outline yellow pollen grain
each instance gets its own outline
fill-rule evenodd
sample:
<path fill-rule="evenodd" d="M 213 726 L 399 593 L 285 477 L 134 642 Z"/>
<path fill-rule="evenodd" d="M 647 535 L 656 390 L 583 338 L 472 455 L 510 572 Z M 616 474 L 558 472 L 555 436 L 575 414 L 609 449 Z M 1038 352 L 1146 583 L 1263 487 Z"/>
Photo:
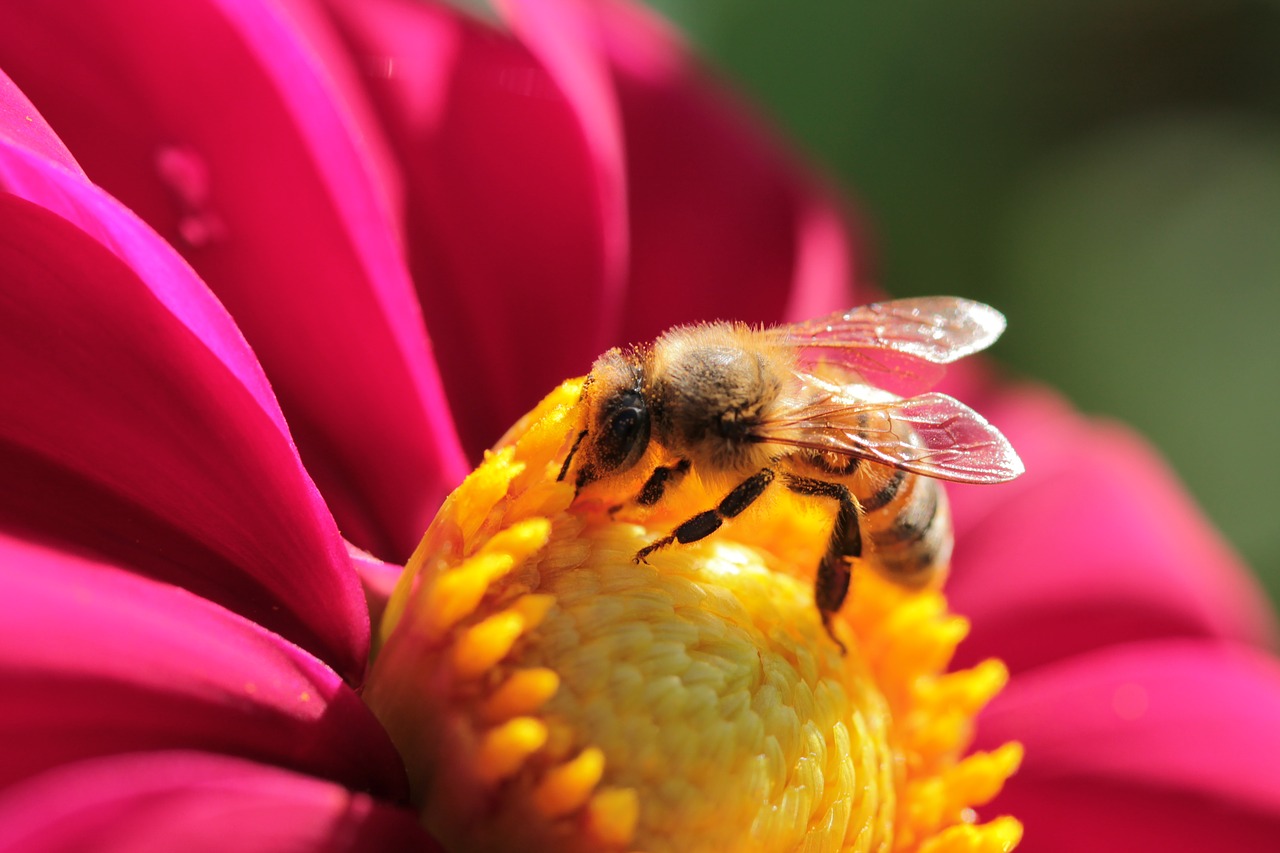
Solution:
<path fill-rule="evenodd" d="M 499 781 L 516 773 L 530 756 L 543 747 L 547 740 L 548 732 L 546 724 L 540 720 L 529 717 L 520 717 L 487 731 L 481 741 L 475 757 L 475 773 L 486 782 Z"/>
<path fill-rule="evenodd" d="M 520 715 L 529 714 L 541 707 L 559 689 L 560 679 L 556 671 L 546 668 L 532 668 L 514 671 L 499 688 L 485 700 L 482 706 L 482 715 L 485 720 L 498 722 Z"/>
<path fill-rule="evenodd" d="M 555 818 L 583 807 L 600 781 L 604 770 L 605 761 L 603 753 L 598 748 L 589 748 L 584 750 L 574 759 L 548 771 L 532 794 L 533 805 L 545 816 Z"/>

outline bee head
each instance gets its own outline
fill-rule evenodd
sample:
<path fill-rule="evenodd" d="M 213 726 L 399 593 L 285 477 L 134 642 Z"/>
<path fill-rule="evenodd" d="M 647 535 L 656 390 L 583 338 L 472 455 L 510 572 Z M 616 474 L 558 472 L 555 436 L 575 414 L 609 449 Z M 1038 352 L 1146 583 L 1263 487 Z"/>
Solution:
<path fill-rule="evenodd" d="M 638 462 L 648 447 L 651 431 L 651 412 L 643 390 L 644 371 L 640 357 L 614 348 L 597 359 L 583 389 L 583 402 L 587 408 L 586 431 L 579 439 L 584 459 L 577 476 L 578 488 L 607 475 L 630 468 Z"/>
<path fill-rule="evenodd" d="M 597 415 L 592 458 L 601 474 L 629 468 L 637 462 L 648 445 L 650 433 L 650 415 L 645 399 L 639 391 L 627 388 L 619 391 L 602 400 Z"/>

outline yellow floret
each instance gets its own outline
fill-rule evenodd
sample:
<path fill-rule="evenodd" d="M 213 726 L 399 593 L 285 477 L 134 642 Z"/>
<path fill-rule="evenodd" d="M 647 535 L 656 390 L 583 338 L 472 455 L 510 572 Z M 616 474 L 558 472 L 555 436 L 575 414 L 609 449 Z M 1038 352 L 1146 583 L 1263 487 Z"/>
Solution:
<path fill-rule="evenodd" d="M 1022 757 L 1017 745 L 965 757 L 975 715 L 1007 677 L 999 662 L 943 674 L 968 625 L 948 612 L 939 591 L 907 592 L 856 568 L 849 604 L 831 625 L 847 651 L 830 638 L 813 603 L 813 573 L 831 521 L 819 508 L 784 495 L 765 500 L 707 539 L 633 559 L 637 551 L 716 499 L 692 476 L 643 518 L 610 513 L 600 499 L 575 500 L 573 485 L 555 481 L 569 441 L 577 431 L 579 382 L 569 382 L 523 419 L 448 500 L 406 570 L 379 629 L 380 646 L 365 695 L 403 754 L 424 824 L 451 849 L 505 851 L 902 851 L 995 853 L 1015 847 L 1022 827 L 1010 817 L 975 825 L 973 809 L 992 798 Z"/>

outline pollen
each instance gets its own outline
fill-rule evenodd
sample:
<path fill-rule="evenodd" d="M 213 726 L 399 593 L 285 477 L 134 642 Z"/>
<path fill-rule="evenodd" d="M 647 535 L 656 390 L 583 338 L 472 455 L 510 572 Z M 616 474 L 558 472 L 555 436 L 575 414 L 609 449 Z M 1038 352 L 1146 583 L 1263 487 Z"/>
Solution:
<path fill-rule="evenodd" d="M 1006 670 L 997 660 L 948 673 L 949 661 L 968 629 L 937 590 L 905 591 L 856 566 L 849 600 L 830 626 L 844 651 L 824 628 L 813 598 L 813 575 L 831 524 L 829 513 L 785 494 L 764 499 L 706 539 L 653 552 L 637 563 L 636 552 L 717 500 L 694 473 L 645 513 L 614 510 L 627 496 L 575 496 L 573 484 L 556 480 L 568 446 L 581 429 L 580 380 L 565 383 L 515 426 L 446 502 L 410 561 L 383 618 L 365 698 L 391 734 L 408 767 L 414 801 L 425 826 L 451 851 L 919 851 L 923 853 L 992 853 L 1016 847 L 1022 826 L 1011 816 L 981 822 L 976 812 L 996 794 L 1022 758 L 1018 744 L 969 754 L 975 716 L 1006 682 Z"/>

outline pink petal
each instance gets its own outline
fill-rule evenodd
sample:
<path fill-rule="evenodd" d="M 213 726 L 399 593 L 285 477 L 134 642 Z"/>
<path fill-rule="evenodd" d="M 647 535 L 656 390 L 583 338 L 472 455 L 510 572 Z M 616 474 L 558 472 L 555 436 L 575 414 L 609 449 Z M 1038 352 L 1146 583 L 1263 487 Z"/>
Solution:
<path fill-rule="evenodd" d="M 0 138 L 11 144 L 29 149 L 41 157 L 74 172 L 83 173 L 69 151 L 26 97 L 6 74 L 0 69 Z"/>
<path fill-rule="evenodd" d="M 300 121 L 340 121 L 348 127 L 339 130 L 323 129 L 317 142 L 336 147 L 347 144 L 355 147 L 360 166 L 342 178 L 354 179 L 358 186 L 343 189 L 362 189 L 373 193 L 377 203 L 390 217 L 379 224 L 392 227 L 395 240 L 402 245 L 404 241 L 402 214 L 404 203 L 404 187 L 399 165 L 380 127 L 378 118 L 366 95 L 362 79 L 365 70 L 355 66 L 340 32 L 334 27 L 323 2 L 315 0 L 270 0 L 280 11 L 285 25 L 315 58 L 310 67 L 311 72 L 322 77 L 335 112 L 324 111 L 320 116 L 303 115 Z M 256 13 L 245 13 L 232 8 L 223 0 L 218 0 L 226 13 L 249 23 Z M 287 67 L 279 71 L 286 79 L 297 73 L 297 68 Z M 322 137 L 331 132 L 337 137 L 329 141 Z M 262 57 L 269 64 L 274 57 Z"/>
<path fill-rule="evenodd" d="M 412 813 L 330 783 L 235 758 L 202 753 L 173 751 L 115 756 L 62 767 L 0 795 L 0 849 L 48 852 L 94 850 L 103 853 L 135 853 L 148 850 L 215 851 L 420 851 L 432 853 L 441 849 L 423 832 Z"/>
<path fill-rule="evenodd" d="M 1280 821 L 1273 815 L 1254 811 L 1192 793 L 1155 788 L 1137 788 L 1108 779 L 1086 778 L 1078 780 L 1026 781 L 1018 783 L 990 809 L 984 809 L 984 815 L 1013 814 L 1023 822 L 1026 834 L 1017 848 L 1018 853 L 1132 853 L 1136 851 L 1158 851 L 1162 853 L 1208 853 L 1213 850 L 1235 853 L 1271 853 L 1280 834 Z"/>
<path fill-rule="evenodd" d="M 4 65 L 75 150 L 89 173 L 181 248 L 232 313 L 270 374 L 306 462 L 349 539 L 386 555 L 407 556 L 445 493 L 465 471 L 403 259 L 387 192 L 379 192 L 368 140 L 369 130 L 347 106 L 356 92 L 318 64 L 321 57 L 337 58 L 329 39 L 306 43 L 299 35 L 320 25 L 307 16 L 302 28 L 276 4 L 207 0 L 179 3 L 143 0 L 127 4 L 101 2 L 9 4 L 0 11 L 0 65 Z"/>
<path fill-rule="evenodd" d="M 704 82 L 673 38 L 639 7 L 560 0 L 512 0 L 504 5 L 519 42 L 450 10 L 399 0 L 331 0 L 363 64 L 389 70 L 369 82 L 410 179 L 410 243 L 415 273 L 464 439 L 475 454 L 559 380 L 586 370 L 605 347 L 645 339 L 678 322 L 732 315 L 761 322 L 828 312 L 851 303 L 847 228 L 837 208 L 720 92 Z M 617 258 L 629 250 L 628 292 L 619 322 L 615 285 Z M 625 185 L 627 212 L 617 209 Z M 621 232 L 630 218 L 632 242 Z"/>
<path fill-rule="evenodd" d="M 1026 822 L 1026 851 L 1267 850 L 1280 835 L 1280 666 L 1274 660 L 1244 649 L 1193 641 L 1163 641 L 1101 650 L 1017 676 L 980 722 L 981 747 L 1017 738 L 1028 748 L 1024 765 L 989 811 L 1014 813 Z"/>
<path fill-rule="evenodd" d="M 402 565 L 383 562 L 372 555 L 348 543 L 347 548 L 352 565 L 360 578 L 369 611 L 371 624 L 375 627 L 379 624 L 387 604 L 404 569 Z"/>
<path fill-rule="evenodd" d="M 0 294 L 0 455 L 7 473 L 0 514 L 12 526 L 79 543 L 213 599 L 309 648 L 355 680 L 363 670 L 369 632 L 361 592 L 331 517 L 301 465 L 262 372 L 231 320 L 182 260 L 129 212 L 78 174 L 0 139 L 0 261 L 5 286 Z"/>
<path fill-rule="evenodd" d="M 1147 638 L 1186 636 L 1220 637 L 1266 646 L 1275 635 L 1275 623 L 1256 584 L 1188 500 L 1178 483 L 1144 443 L 1123 428 L 1085 421 L 1048 392 L 1023 388 L 993 399 L 975 401 L 975 406 L 1006 433 L 1025 461 L 1028 473 L 1014 483 L 981 487 L 948 487 L 954 500 L 957 541 L 949 593 L 953 607 L 973 620 L 972 637 L 962 646 L 958 662 L 963 665 L 990 655 L 1002 657 L 1016 670 L 1112 644 Z"/>
<path fill-rule="evenodd" d="M 580 0 L 499 0 L 497 5 L 517 36 L 548 72 L 566 98 L 584 140 L 593 175 L 604 249 L 602 306 L 603 340 L 612 340 L 617 329 L 617 312 L 621 307 L 621 289 L 628 251 L 627 195 L 621 121 L 606 60 L 595 44 L 593 6 Z"/>
<path fill-rule="evenodd" d="M 585 371 L 610 339 L 619 300 L 615 290 L 626 239 L 616 201 L 621 191 L 609 135 L 608 99 L 579 44 L 554 68 L 543 63 L 558 47 L 540 43 L 532 48 L 445 6 L 398 0 L 332 0 L 331 5 L 362 66 L 379 70 L 366 80 L 404 168 L 409 188 L 408 230 L 411 264 L 464 444 L 475 457 L 558 381 Z M 527 26 L 559 45 L 548 24 L 530 16 Z"/>
<path fill-rule="evenodd" d="M 385 732 L 358 697 L 330 668 L 280 637 L 185 590 L 138 576 L 105 562 L 6 536 L 0 539 L 0 676 L 7 698 L 0 706 L 5 758 L 0 764 L 0 786 L 67 762 L 100 755 L 148 749 L 191 748 L 228 753 L 288 767 L 396 798 L 405 795 L 404 769 Z"/>
<path fill-rule="evenodd" d="M 647 340 L 674 324 L 726 317 L 759 323 L 806 319 L 863 301 L 852 294 L 852 283 L 862 273 L 851 266 L 848 226 L 829 198 L 743 107 L 704 76 L 669 29 L 644 8 L 623 1 L 598 4 L 601 43 L 612 66 L 626 144 L 632 232 L 632 260 L 623 341 Z"/>

